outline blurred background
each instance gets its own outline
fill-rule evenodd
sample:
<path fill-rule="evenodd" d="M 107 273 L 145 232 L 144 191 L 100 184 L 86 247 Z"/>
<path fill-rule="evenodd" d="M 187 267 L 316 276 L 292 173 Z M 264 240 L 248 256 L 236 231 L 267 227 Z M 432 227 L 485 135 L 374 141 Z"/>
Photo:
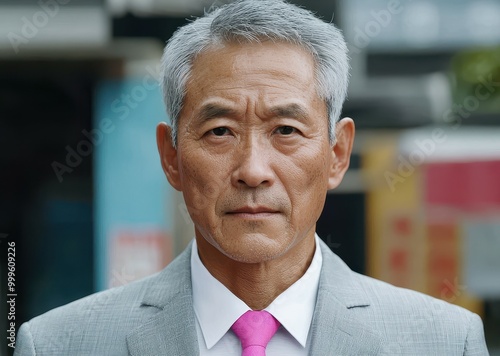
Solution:
<path fill-rule="evenodd" d="M 167 120 L 158 86 L 160 58 L 164 44 L 176 29 L 214 4 L 209 0 L 0 0 L 0 185 L 1 305 L 0 330 L 9 329 L 7 294 L 7 242 L 16 243 L 15 325 L 53 308 L 102 289 L 124 284 L 160 270 L 185 247 L 194 235 L 182 197 L 169 186 L 160 167 L 155 140 L 155 125 Z M 500 356 L 500 0 L 298 0 L 292 1 L 311 10 L 343 29 L 350 48 L 352 78 L 343 116 L 354 117 L 358 130 L 350 169 L 340 188 L 330 192 L 317 231 L 321 238 L 355 270 L 400 286 L 418 290 L 475 311 L 483 318 L 490 354 Z M 0 355 L 12 354 L 4 337 L 0 338 Z"/>

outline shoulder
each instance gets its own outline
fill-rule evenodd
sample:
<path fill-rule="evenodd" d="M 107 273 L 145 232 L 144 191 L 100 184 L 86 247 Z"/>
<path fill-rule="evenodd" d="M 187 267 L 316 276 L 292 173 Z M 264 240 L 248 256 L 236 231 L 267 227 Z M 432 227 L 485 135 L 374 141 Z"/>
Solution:
<path fill-rule="evenodd" d="M 413 290 L 397 287 L 388 283 L 354 272 L 335 254 L 325 247 L 323 254 L 323 272 L 322 283 L 323 287 L 333 298 L 337 302 L 348 310 L 350 318 L 358 321 L 381 339 L 388 354 L 416 354 L 416 350 L 422 354 L 484 355 L 488 355 L 485 342 L 482 322 L 479 316 L 463 308 Z"/>
<path fill-rule="evenodd" d="M 456 355 L 488 355 L 486 346 L 482 321 L 478 315 L 458 306 L 413 290 L 402 288 L 353 272 L 353 276 L 369 297 L 370 305 L 366 310 L 370 316 L 366 321 L 375 329 L 383 334 L 385 339 L 389 341 L 390 348 L 396 354 L 418 349 L 437 350 L 449 353 L 452 349 Z"/>
<path fill-rule="evenodd" d="M 323 243 L 321 247 L 323 254 L 323 275 L 322 282 L 330 292 L 334 294 L 339 301 L 349 308 L 369 306 L 373 313 L 378 313 L 382 316 L 392 317 L 397 316 L 401 318 L 409 316 L 415 317 L 421 315 L 432 315 L 436 317 L 446 315 L 450 317 L 467 320 L 472 318 L 473 313 L 465 309 L 422 293 L 412 290 L 395 286 L 385 282 L 353 271 L 335 254 Z"/>
<path fill-rule="evenodd" d="M 36 317 L 22 325 L 18 332 L 16 346 L 16 355 L 62 355 L 75 354 L 84 355 L 107 354 L 127 354 L 126 337 L 129 333 L 145 323 L 160 311 L 167 304 L 180 293 L 188 293 L 190 286 L 189 253 L 183 253 L 162 271 L 144 279 L 119 287 L 96 293 L 60 307 L 56 308 Z"/>
<path fill-rule="evenodd" d="M 367 276 L 352 272 L 352 277 L 362 289 L 370 301 L 370 305 L 378 309 L 383 313 L 401 313 L 401 315 L 405 315 L 409 313 L 414 316 L 425 315 L 432 315 L 437 317 L 446 315 L 449 318 L 456 318 L 465 320 L 469 320 L 474 314 L 464 308 L 457 306 L 445 301 L 410 289 L 398 287 L 382 281 Z"/>
<path fill-rule="evenodd" d="M 147 287 L 158 276 L 153 276 L 148 278 L 125 286 L 114 288 L 88 296 L 63 306 L 56 308 L 36 317 L 22 325 L 18 332 L 16 346 L 16 355 L 66 355 L 70 352 L 90 355 L 97 345 L 102 346 L 110 342 L 109 337 L 113 333 L 115 341 L 125 338 L 125 333 L 138 325 L 155 311 L 147 308 L 141 308 L 141 301 L 144 296 L 144 291 Z M 117 344 L 113 347 L 115 352 L 120 347 L 125 347 L 124 342 L 121 346 Z M 72 349 L 75 345 L 79 345 L 77 349 Z"/>
<path fill-rule="evenodd" d="M 141 280 L 136 281 L 124 286 L 112 288 L 107 290 L 90 295 L 60 307 L 54 309 L 31 320 L 31 324 L 44 323 L 64 323 L 64 321 L 78 321 L 99 319 L 108 314 L 120 315 L 120 314 L 132 311 L 140 306 L 141 301 L 144 297 L 144 294 L 148 287 L 159 276 L 156 274 Z"/>

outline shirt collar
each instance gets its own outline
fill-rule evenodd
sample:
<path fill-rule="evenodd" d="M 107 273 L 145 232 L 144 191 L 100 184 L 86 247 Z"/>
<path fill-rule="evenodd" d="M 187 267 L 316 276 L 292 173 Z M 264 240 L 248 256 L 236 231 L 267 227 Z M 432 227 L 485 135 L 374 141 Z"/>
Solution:
<path fill-rule="evenodd" d="M 191 268 L 194 310 L 198 320 L 207 348 L 211 348 L 223 337 L 233 324 L 242 314 L 251 309 L 242 300 L 237 297 L 215 278 L 209 272 L 199 258 L 196 241 L 192 243 Z M 305 348 L 315 306 L 322 262 L 322 255 L 320 249 L 319 238 L 316 234 L 315 238 L 316 246 L 314 255 L 310 265 L 304 275 L 280 295 L 266 308 L 299 343 Z"/>

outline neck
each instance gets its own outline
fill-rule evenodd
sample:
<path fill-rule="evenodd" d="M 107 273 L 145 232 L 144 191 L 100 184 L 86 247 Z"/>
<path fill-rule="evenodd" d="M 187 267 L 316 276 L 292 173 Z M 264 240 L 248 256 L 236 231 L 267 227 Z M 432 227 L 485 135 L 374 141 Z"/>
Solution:
<path fill-rule="evenodd" d="M 205 238 L 197 236 L 198 253 L 203 264 L 211 274 L 235 295 L 244 302 L 253 310 L 261 310 L 266 308 L 274 299 L 304 275 L 312 260 L 315 249 L 315 242 L 314 235 L 305 238 L 294 246 L 281 257 L 259 263 L 245 263 L 234 260 L 225 255 L 215 247 L 207 242 Z"/>

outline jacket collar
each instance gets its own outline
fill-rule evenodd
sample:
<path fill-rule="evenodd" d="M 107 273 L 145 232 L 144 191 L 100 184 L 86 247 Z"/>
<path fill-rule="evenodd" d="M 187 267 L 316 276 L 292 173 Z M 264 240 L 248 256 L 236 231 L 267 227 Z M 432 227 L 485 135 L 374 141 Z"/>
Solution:
<path fill-rule="evenodd" d="M 348 266 L 336 255 L 329 248 L 325 243 L 320 241 L 323 258 L 323 263 L 318 292 L 316 306 L 311 328 L 311 355 L 329 354 L 342 355 L 378 355 L 382 347 L 382 339 L 365 326 L 366 314 L 355 312 L 359 308 L 370 308 L 370 300 L 359 280 L 356 273 L 350 270 Z"/>
<path fill-rule="evenodd" d="M 370 308 L 369 298 L 354 272 L 321 241 L 321 247 L 323 262 L 315 311 L 311 328 L 311 355 L 335 354 L 346 355 L 377 355 L 382 347 L 382 339 L 365 326 L 364 320 L 354 311 L 358 308 Z M 155 277 L 151 278 L 146 286 L 146 291 L 140 308 L 155 308 L 159 310 L 152 318 L 129 334 L 127 341 L 130 355 L 135 356 L 171 355 L 190 356 L 199 354 L 192 298 L 191 275 L 190 266 L 191 246 L 189 245 L 177 258 Z"/>
<path fill-rule="evenodd" d="M 130 356 L 139 356 L 168 355 L 191 356 L 199 354 L 195 323 L 196 323 L 192 300 L 192 293 L 190 271 L 190 260 L 191 248 L 189 247 L 183 252 L 162 271 L 156 276 L 150 279 L 145 287 L 145 295 L 141 304 L 140 308 L 155 308 L 159 311 L 145 323 L 128 335 L 127 344 Z"/>

